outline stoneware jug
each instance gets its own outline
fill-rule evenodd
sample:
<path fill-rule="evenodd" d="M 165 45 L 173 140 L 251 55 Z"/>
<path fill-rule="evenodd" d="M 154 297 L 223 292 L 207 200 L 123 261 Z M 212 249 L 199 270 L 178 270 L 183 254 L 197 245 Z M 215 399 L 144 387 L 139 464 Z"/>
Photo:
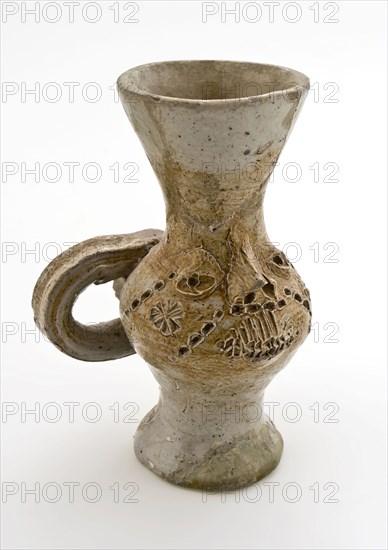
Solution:
<path fill-rule="evenodd" d="M 283 67 L 253 63 L 222 61 L 175 61 L 146 64 L 129 70 L 118 78 L 118 90 L 124 109 L 144 148 L 162 188 L 166 206 L 166 231 L 150 229 L 131 234 L 96 237 L 81 243 L 51 261 L 38 280 L 32 297 L 36 324 L 61 351 L 85 362 L 110 360 L 138 353 L 148 364 L 160 387 L 159 403 L 144 417 L 135 434 L 135 456 L 149 469 L 172 483 L 198 489 L 228 490 L 252 484 L 276 468 L 282 453 L 283 439 L 267 415 L 262 412 L 264 390 L 274 376 L 286 365 L 309 333 L 311 314 L 309 293 L 291 262 L 271 244 L 264 225 L 263 204 L 266 184 L 309 90 L 309 79 L 303 74 Z M 72 307 L 79 294 L 89 285 L 112 281 L 120 304 L 120 318 L 91 326 L 82 325 L 72 317 Z"/>

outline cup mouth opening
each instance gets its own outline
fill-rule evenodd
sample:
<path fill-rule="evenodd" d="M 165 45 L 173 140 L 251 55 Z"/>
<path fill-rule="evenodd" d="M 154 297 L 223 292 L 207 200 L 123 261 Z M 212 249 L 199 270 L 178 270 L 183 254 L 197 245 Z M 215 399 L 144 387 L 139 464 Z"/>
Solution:
<path fill-rule="evenodd" d="M 117 79 L 118 90 L 126 95 L 147 97 L 157 101 L 168 101 L 178 103 L 205 103 L 220 104 L 244 100 L 248 101 L 273 96 L 282 95 L 289 101 L 299 98 L 302 93 L 308 91 L 310 86 L 308 77 L 299 71 L 276 65 L 249 62 L 214 60 L 179 60 L 156 62 L 140 65 L 126 71 Z"/>

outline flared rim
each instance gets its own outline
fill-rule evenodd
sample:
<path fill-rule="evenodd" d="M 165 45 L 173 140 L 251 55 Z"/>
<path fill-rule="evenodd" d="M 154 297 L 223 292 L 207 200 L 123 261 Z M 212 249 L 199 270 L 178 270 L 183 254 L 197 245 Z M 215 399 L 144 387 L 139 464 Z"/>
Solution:
<path fill-rule="evenodd" d="M 149 98 L 155 101 L 165 101 L 177 103 L 204 104 L 210 104 L 215 105 L 219 104 L 232 103 L 244 101 L 248 102 L 257 100 L 261 101 L 269 97 L 275 97 L 282 94 L 288 97 L 296 97 L 309 90 L 310 86 L 309 78 L 305 74 L 290 68 L 278 65 L 252 62 L 228 60 L 214 60 L 176 60 L 153 62 L 136 66 L 126 71 L 120 75 L 117 81 L 117 85 L 119 90 L 135 96 L 140 96 L 144 98 Z M 147 71 L 158 70 L 170 67 L 175 69 L 181 67 L 187 69 L 191 66 L 198 68 L 202 63 L 204 66 L 214 64 L 214 68 L 223 64 L 227 68 L 236 69 L 238 66 L 243 75 L 244 67 L 247 70 L 257 69 L 257 71 L 263 70 L 283 73 L 287 80 L 282 88 L 268 92 L 231 98 L 218 98 L 212 99 L 181 97 L 173 95 L 165 95 L 161 93 L 156 93 L 137 84 L 136 77 L 141 71 Z"/>

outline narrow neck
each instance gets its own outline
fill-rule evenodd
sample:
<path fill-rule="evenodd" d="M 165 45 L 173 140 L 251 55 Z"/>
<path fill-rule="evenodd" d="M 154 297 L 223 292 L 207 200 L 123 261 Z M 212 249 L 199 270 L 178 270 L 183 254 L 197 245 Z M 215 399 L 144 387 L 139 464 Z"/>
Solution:
<path fill-rule="evenodd" d="M 235 172 L 231 170 L 222 174 L 190 172 L 186 171 L 182 173 L 177 165 L 168 162 L 154 167 L 162 188 L 166 205 L 166 238 L 187 247 L 203 247 L 215 256 L 222 265 L 230 255 L 227 243 L 231 235 L 236 245 L 243 245 L 247 238 L 252 245 L 268 240 L 263 217 L 263 201 L 268 178 L 272 170 L 270 163 L 264 172 L 259 173 L 251 167 L 249 172 Z"/>
<path fill-rule="evenodd" d="M 255 238 L 266 239 L 262 208 L 266 184 L 295 120 L 307 88 L 303 88 L 303 94 L 288 97 L 280 87 L 273 95 L 267 93 L 240 98 L 236 101 L 218 101 L 194 100 L 192 95 L 157 97 L 145 94 L 133 101 L 125 77 L 119 86 L 120 96 L 128 116 L 143 145 L 149 160 L 160 182 L 165 198 L 167 214 L 167 236 L 173 237 L 177 243 L 187 241 L 192 245 L 198 242 L 198 246 L 221 249 L 229 234 L 234 232 L 233 241 L 238 245 L 244 241 L 244 233 L 252 244 Z M 204 78 L 202 64 L 195 77 L 189 72 L 182 73 L 182 82 L 170 83 L 190 87 Z M 247 75 L 248 68 L 244 64 L 243 74 Z M 154 76 L 157 80 L 160 75 L 157 70 Z M 260 71 L 266 70 L 265 66 L 260 66 Z M 284 69 L 280 69 L 280 73 L 285 76 Z M 222 83 L 226 74 L 222 71 Z"/>
<path fill-rule="evenodd" d="M 240 215 L 246 219 L 255 218 L 257 212 L 262 206 L 267 182 L 276 161 L 277 155 L 274 160 L 265 158 L 263 162 L 248 162 L 244 165 L 232 161 L 208 162 L 203 157 L 195 169 L 185 167 L 168 157 L 164 157 L 163 162 L 152 163 L 164 193 L 167 210 L 167 219 L 172 215 L 177 215 L 213 231 L 223 226 L 230 224 L 233 218 Z"/>
<path fill-rule="evenodd" d="M 241 247 L 248 241 L 250 246 L 257 247 L 259 243 L 268 242 L 268 238 L 265 227 L 262 206 L 244 215 L 243 211 L 236 212 L 229 218 L 222 223 L 216 226 L 206 225 L 201 224 L 186 215 L 186 213 L 172 207 L 168 203 L 167 208 L 166 237 L 168 242 L 179 243 L 179 248 L 188 250 L 194 248 L 199 247 L 203 248 L 212 254 L 224 268 L 229 264 L 230 258 L 230 239 L 233 239 L 234 246 Z"/>

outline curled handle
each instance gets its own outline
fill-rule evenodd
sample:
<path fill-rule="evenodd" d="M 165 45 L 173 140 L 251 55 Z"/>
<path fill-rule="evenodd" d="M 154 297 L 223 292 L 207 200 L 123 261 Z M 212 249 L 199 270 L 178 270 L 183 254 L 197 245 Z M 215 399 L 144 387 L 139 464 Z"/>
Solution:
<path fill-rule="evenodd" d="M 118 279 L 126 279 L 153 246 L 159 242 L 163 234 L 160 230 L 149 229 L 130 234 L 96 237 L 79 243 L 57 257 L 43 271 L 34 288 L 32 302 L 35 321 L 38 327 L 56 347 L 71 357 L 86 361 L 104 361 L 123 357 L 136 353 L 128 339 L 119 318 L 97 324 L 87 325 L 80 323 L 73 318 L 72 311 L 74 303 L 81 292 L 92 283 L 99 284 Z"/>

